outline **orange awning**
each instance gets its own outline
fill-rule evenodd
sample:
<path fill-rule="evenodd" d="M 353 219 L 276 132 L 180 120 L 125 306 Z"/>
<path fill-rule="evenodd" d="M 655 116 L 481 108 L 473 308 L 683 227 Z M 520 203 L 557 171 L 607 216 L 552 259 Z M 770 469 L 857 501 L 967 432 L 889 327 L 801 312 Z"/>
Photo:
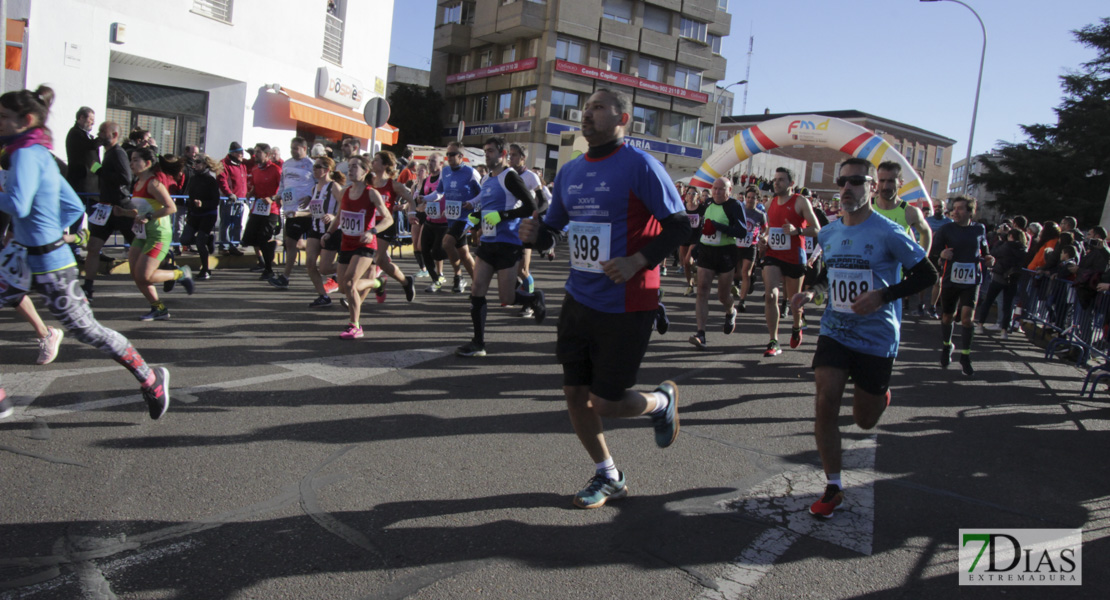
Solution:
<path fill-rule="evenodd" d="M 7 19 L 5 31 L 5 40 L 9 42 L 23 43 L 26 22 L 22 20 L 11 19 Z M 20 71 L 22 67 L 22 55 L 23 51 L 21 47 L 13 47 L 5 45 L 5 69 L 16 71 Z"/>
<path fill-rule="evenodd" d="M 283 87 L 279 94 L 288 98 L 290 118 L 329 130 L 364 139 L 371 139 L 375 137 L 375 130 L 366 124 L 362 114 L 330 101 L 314 98 Z M 398 136 L 398 129 L 388 124 L 376 131 L 376 140 L 383 144 L 390 145 L 396 144 Z"/>

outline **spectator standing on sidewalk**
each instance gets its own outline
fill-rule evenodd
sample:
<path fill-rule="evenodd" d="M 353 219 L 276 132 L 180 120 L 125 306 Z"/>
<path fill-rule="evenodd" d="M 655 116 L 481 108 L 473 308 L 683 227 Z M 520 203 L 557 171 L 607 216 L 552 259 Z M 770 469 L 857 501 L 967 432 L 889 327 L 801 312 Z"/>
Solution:
<path fill-rule="evenodd" d="M 221 195 L 227 198 L 221 202 L 219 213 L 219 242 L 222 250 L 233 256 L 243 255 L 234 241 L 241 239 L 243 220 L 243 207 L 241 201 L 247 194 L 247 167 L 243 159 L 244 150 L 240 143 L 232 141 L 228 153 L 222 161 L 223 169 L 217 178 Z"/>

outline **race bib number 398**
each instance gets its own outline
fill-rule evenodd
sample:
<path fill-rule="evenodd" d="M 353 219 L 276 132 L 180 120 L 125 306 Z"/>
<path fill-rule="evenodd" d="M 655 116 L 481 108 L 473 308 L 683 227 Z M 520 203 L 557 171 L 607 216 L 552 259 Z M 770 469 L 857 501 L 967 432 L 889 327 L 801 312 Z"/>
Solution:
<path fill-rule="evenodd" d="M 857 269 L 829 268 L 829 303 L 833 310 L 850 313 L 853 302 L 861 295 L 873 289 L 873 282 L 872 271 L 868 269 Z"/>
<path fill-rule="evenodd" d="M 604 272 L 600 263 L 610 259 L 611 223 L 596 223 L 570 222 L 569 227 L 569 233 L 571 264 L 572 268 L 584 271 L 600 273 Z"/>

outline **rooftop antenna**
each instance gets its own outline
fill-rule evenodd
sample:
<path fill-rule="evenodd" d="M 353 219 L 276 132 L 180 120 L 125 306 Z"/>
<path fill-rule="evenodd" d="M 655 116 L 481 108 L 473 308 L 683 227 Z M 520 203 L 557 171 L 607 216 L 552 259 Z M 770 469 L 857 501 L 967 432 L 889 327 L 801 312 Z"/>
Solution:
<path fill-rule="evenodd" d="M 749 35 L 749 48 L 747 56 L 747 65 L 744 79 L 750 82 L 750 70 L 754 44 L 754 35 Z M 744 94 L 742 104 L 742 110 L 741 114 L 747 114 L 746 108 L 748 96 L 748 91 L 750 87 L 750 83 L 747 83 L 744 88 Z"/>

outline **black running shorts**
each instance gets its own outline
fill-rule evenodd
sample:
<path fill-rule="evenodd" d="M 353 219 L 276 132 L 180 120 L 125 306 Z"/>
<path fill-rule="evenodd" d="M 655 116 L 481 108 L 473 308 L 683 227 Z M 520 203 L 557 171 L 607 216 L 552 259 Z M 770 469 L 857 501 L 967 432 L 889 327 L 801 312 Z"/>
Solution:
<path fill-rule="evenodd" d="M 565 386 L 588 386 L 592 394 L 609 401 L 620 401 L 625 391 L 635 386 L 637 373 L 646 350 L 655 322 L 655 310 L 620 313 L 605 313 L 582 305 L 568 293 L 565 297 L 558 321 L 556 351 L 558 361 L 563 367 Z"/>
<path fill-rule="evenodd" d="M 812 362 L 812 368 L 829 367 L 848 372 L 855 386 L 870 394 L 877 395 L 885 394 L 888 389 L 895 358 L 875 356 L 856 351 L 828 336 L 819 336 Z"/>

